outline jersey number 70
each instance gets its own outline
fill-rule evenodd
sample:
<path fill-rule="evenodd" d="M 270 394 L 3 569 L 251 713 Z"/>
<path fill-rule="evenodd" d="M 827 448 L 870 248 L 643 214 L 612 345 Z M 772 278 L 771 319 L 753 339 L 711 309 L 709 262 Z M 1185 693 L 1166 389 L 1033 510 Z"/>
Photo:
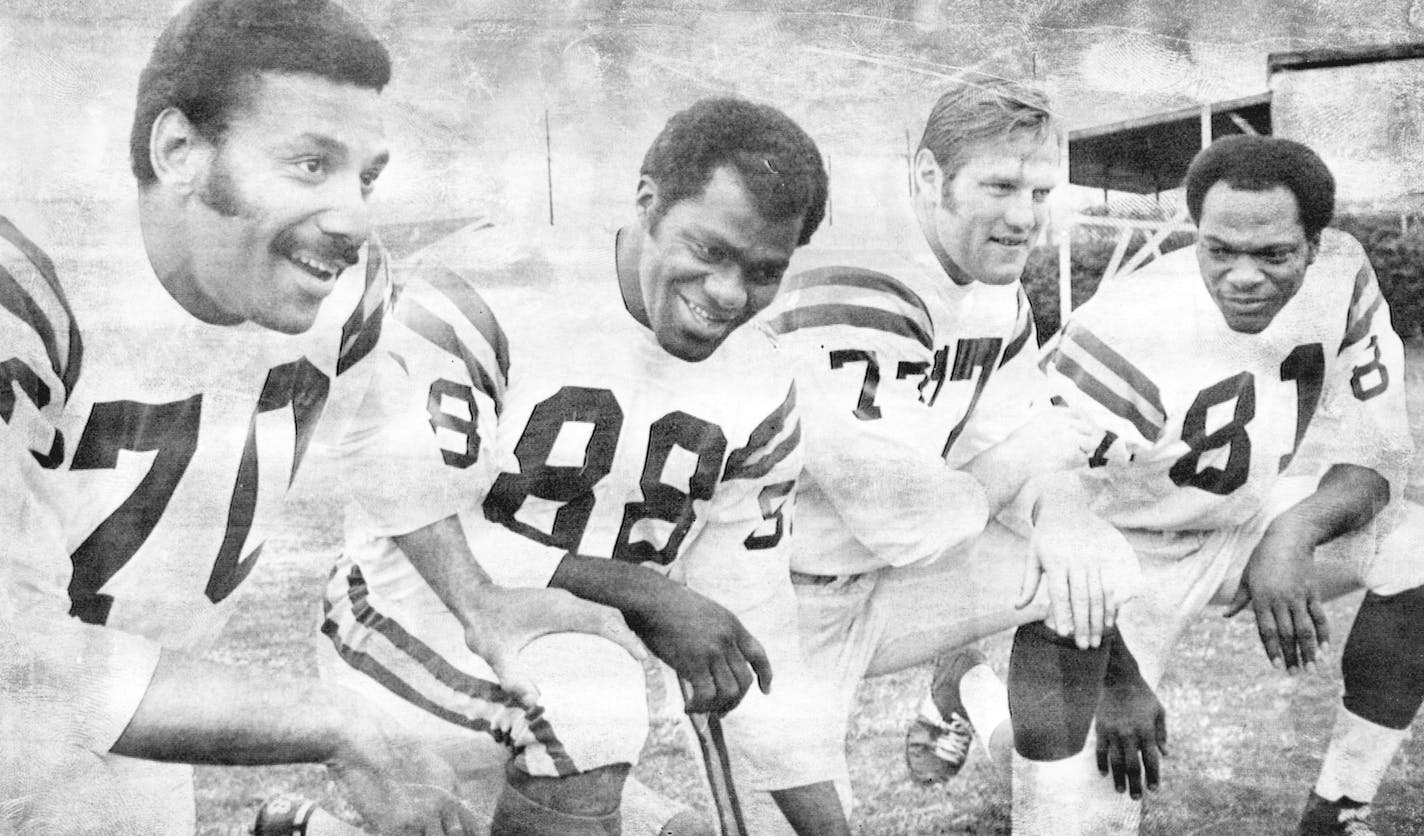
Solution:
<path fill-rule="evenodd" d="M 120 450 L 155 453 L 151 468 L 127 499 L 72 552 L 73 571 L 68 589 L 72 614 L 89 623 L 104 624 L 114 601 L 112 597 L 99 591 L 137 552 L 160 521 L 198 446 L 202 401 L 201 392 L 183 400 L 162 404 L 118 401 L 95 404 L 76 448 L 71 466 L 73 470 L 116 468 Z M 330 380 L 305 358 L 270 369 L 251 419 L 226 518 L 226 532 L 205 587 L 205 596 L 214 603 L 224 600 L 250 572 L 261 550 L 260 542 L 244 557 L 241 551 L 253 523 L 257 503 L 258 477 L 257 417 L 263 413 L 291 406 L 295 428 L 295 445 L 290 484 L 310 440 L 311 433 L 327 399 Z"/>

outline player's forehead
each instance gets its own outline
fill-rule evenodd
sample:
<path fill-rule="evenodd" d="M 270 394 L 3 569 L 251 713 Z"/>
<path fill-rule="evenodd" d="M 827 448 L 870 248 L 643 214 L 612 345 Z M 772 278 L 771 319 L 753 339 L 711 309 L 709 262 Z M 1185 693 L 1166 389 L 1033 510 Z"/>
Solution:
<path fill-rule="evenodd" d="M 1043 138 L 1032 131 L 1019 130 L 998 138 L 982 140 L 972 144 L 960 154 L 961 164 L 956 176 L 968 179 L 985 178 L 1029 182 L 1036 188 L 1050 187 L 1058 181 L 1061 157 L 1058 143 L 1052 135 Z"/>
<path fill-rule="evenodd" d="M 781 220 L 768 219 L 760 211 L 752 194 L 736 171 L 728 165 L 715 169 L 701 193 L 681 201 L 669 212 L 670 216 L 676 213 L 682 235 L 696 239 L 699 243 L 732 251 L 745 260 L 763 262 L 783 262 L 788 261 L 798 241 L 801 222 L 801 217 Z"/>
<path fill-rule="evenodd" d="M 227 138 L 250 142 L 278 153 L 309 149 L 346 154 L 364 164 L 388 156 L 380 94 L 373 89 L 335 81 L 315 74 L 264 72 L 251 77 L 228 118 Z"/>
<path fill-rule="evenodd" d="M 1225 182 L 1218 182 L 1210 187 L 1204 196 L 1198 226 L 1200 240 L 1207 245 L 1224 245 L 1242 248 L 1257 248 L 1298 244 L 1306 236 L 1300 219 L 1299 206 L 1294 194 L 1283 185 L 1261 190 L 1237 188 Z"/>

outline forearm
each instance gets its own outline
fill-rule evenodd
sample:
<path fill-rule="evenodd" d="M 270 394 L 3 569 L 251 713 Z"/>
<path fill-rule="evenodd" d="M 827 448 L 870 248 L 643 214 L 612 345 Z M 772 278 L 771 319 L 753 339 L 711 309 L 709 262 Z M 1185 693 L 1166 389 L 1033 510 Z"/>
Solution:
<path fill-rule="evenodd" d="M 990 516 L 994 516 L 1006 507 L 1043 468 L 1041 464 L 1010 443 L 1001 443 L 982 452 L 964 465 L 964 470 L 974 477 L 984 488 Z"/>
<path fill-rule="evenodd" d="M 329 762 L 347 745 L 344 730 L 365 725 L 369 713 L 353 693 L 318 681 L 200 661 L 166 649 L 134 716 L 111 750 L 116 754 L 159 761 L 232 765 L 258 765 Z"/>
<path fill-rule="evenodd" d="M 458 517 L 450 516 L 412 532 L 394 537 L 394 541 L 422 577 L 463 626 L 470 627 L 484 594 L 493 583 L 471 551 Z"/>
<path fill-rule="evenodd" d="M 1331 467 L 1322 478 L 1315 492 L 1281 514 L 1270 523 L 1267 536 L 1291 536 L 1310 546 L 1316 546 L 1364 527 L 1389 503 L 1390 489 L 1388 481 L 1373 470 L 1356 465 L 1337 464 Z"/>
<path fill-rule="evenodd" d="M 618 609 L 635 629 L 641 625 L 636 623 L 648 601 L 656 600 L 658 595 L 675 583 L 650 568 L 616 560 L 581 556 L 570 553 L 564 557 L 549 582 L 550 587 L 563 589 L 581 598 Z"/>

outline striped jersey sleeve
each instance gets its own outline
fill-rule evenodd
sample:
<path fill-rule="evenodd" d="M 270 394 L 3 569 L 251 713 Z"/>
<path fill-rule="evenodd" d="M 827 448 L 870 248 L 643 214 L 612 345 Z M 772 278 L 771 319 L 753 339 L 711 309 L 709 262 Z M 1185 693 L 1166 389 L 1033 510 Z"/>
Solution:
<path fill-rule="evenodd" d="M 0 738 L 19 746 L 25 741 L 59 741 L 96 752 L 108 751 L 128 725 L 147 687 L 158 660 L 158 646 L 132 633 L 89 625 L 69 616 L 69 597 L 61 584 L 71 568 L 64 521 L 76 501 L 53 474 L 72 451 L 59 430 L 65 404 L 80 376 L 83 351 L 80 331 L 50 256 L 6 218 L 0 217 L 0 386 L 0 499 L 6 512 L 0 515 L 0 535 L 7 545 L 0 561 Z"/>
<path fill-rule="evenodd" d="M 836 328 L 875 331 L 918 342 L 927 352 L 933 350 L 933 331 L 929 312 L 920 297 L 898 280 L 883 273 L 855 267 L 826 267 L 812 270 L 788 278 L 782 292 L 796 302 L 774 316 L 768 324 L 773 332 L 782 335 L 809 329 Z"/>
<path fill-rule="evenodd" d="M 1161 438 L 1167 419 L 1166 412 L 1158 386 L 1128 359 L 1101 339 L 1083 322 L 1075 320 L 1067 324 L 1041 362 L 1049 376 L 1050 387 L 1076 407 L 1088 406 L 1102 425 L 1123 439 L 1139 438 L 1148 447 Z"/>
<path fill-rule="evenodd" d="M 1375 470 L 1391 483 L 1393 497 L 1400 495 L 1406 482 L 1414 445 L 1409 431 L 1404 379 L 1404 354 L 1402 342 L 1392 326 L 1389 305 L 1385 300 L 1367 256 L 1355 241 L 1330 241 L 1349 256 L 1339 268 L 1342 275 L 1328 278 L 1337 281 L 1352 279 L 1352 289 L 1341 342 L 1316 415 L 1307 432 L 1301 453 L 1305 460 L 1357 465 Z M 1329 260 L 1320 257 L 1318 269 L 1328 269 Z M 1326 231 L 1339 239 L 1342 233 Z"/>
<path fill-rule="evenodd" d="M 0 216 L 0 322 L 0 405 L 0 414 L 10 431 L 18 436 L 42 467 L 53 470 L 63 462 L 66 444 L 58 429 L 59 414 L 80 373 L 83 350 L 79 329 L 50 257 L 7 219 Z"/>
<path fill-rule="evenodd" d="M 340 444 L 340 457 L 347 472 L 355 507 L 351 526 L 367 538 L 402 534 L 479 504 L 497 466 L 491 453 L 497 416 L 503 407 L 509 368 L 508 342 L 490 306 L 461 276 L 436 263 L 424 262 L 404 268 L 372 361 L 375 366 L 370 387 Z"/>

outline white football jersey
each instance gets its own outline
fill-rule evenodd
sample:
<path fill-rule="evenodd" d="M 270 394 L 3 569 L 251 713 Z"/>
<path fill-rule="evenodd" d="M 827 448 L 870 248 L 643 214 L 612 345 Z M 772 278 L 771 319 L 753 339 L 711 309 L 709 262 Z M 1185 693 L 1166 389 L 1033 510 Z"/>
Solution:
<path fill-rule="evenodd" d="M 793 569 L 812 574 L 856 573 L 929 559 L 980 531 L 983 514 L 957 515 L 950 499 L 956 489 L 944 486 L 949 473 L 1022 426 L 1043 401 L 1042 377 L 1034 365 L 1037 346 L 1028 298 L 1020 285 L 954 284 L 927 252 L 919 259 L 890 254 L 878 259 L 861 252 L 853 264 L 828 254 L 798 256 L 799 272 L 785 279 L 781 294 L 764 316 L 795 371 L 805 429 L 806 471 L 798 498 L 798 536 L 792 559 Z"/>
<path fill-rule="evenodd" d="M 497 468 L 494 451 L 497 415 L 502 411 L 510 364 L 507 340 L 492 309 L 466 279 L 432 259 L 421 259 L 396 269 L 398 290 L 381 334 L 382 346 L 400 370 L 383 378 L 381 385 L 386 394 L 407 401 L 405 411 L 426 414 L 429 424 L 420 432 L 399 440 L 382 434 L 377 410 L 361 410 L 357 427 L 348 433 L 341 455 L 378 466 L 393 454 L 427 460 L 422 470 L 434 481 L 423 490 L 443 495 L 440 506 L 457 508 L 467 532 L 484 516 L 480 507 Z M 346 542 L 336 570 L 345 573 L 354 562 L 368 586 L 387 599 L 404 599 L 413 595 L 434 607 L 440 606 L 416 570 L 388 534 L 402 530 L 383 519 L 388 506 L 373 494 L 374 504 L 355 502 L 346 515 Z M 379 443 L 385 455 L 366 455 L 365 447 Z M 386 480 L 389 474 L 374 472 L 357 478 Z"/>
<path fill-rule="evenodd" d="M 510 387 L 499 423 L 501 469 L 483 505 L 489 523 L 545 549 L 481 549 L 496 577 L 523 576 L 529 582 L 547 582 L 564 551 L 655 566 L 737 613 L 753 607 L 788 584 L 785 544 L 790 532 L 793 488 L 802 463 L 795 388 L 766 333 L 753 325 L 739 328 L 706 360 L 688 363 L 665 352 L 649 329 L 636 322 L 622 304 L 610 246 L 606 260 L 572 292 L 553 290 L 531 300 L 522 315 L 504 316 L 513 358 Z"/>
<path fill-rule="evenodd" d="M 200 650 L 218 634 L 228 615 L 230 594 L 249 573 L 319 425 L 335 433 L 366 395 L 390 288 L 380 252 L 343 272 L 312 330 L 288 336 L 253 325 L 213 326 L 195 319 L 166 292 L 147 263 L 135 222 L 127 248 L 115 250 L 95 280 L 58 283 L 47 258 L 6 224 L 1 296 L 7 316 L 2 324 L 7 430 L 25 440 L 38 467 L 29 474 L 53 519 L 48 548 L 13 552 L 8 581 L 27 606 L 70 616 L 85 624 L 114 628 L 142 640 L 96 640 L 94 653 L 109 654 L 116 643 L 147 659 L 90 698 L 100 702 L 122 692 L 130 713 L 150 677 L 157 647 Z M 123 729 L 124 707 L 114 706 L 110 720 Z M 90 663 L 101 669 L 111 661 L 97 658 Z"/>
<path fill-rule="evenodd" d="M 1129 276 L 1109 283 L 1074 313 L 1059 336 L 1044 350 L 1043 362 L 1054 390 L 1105 430 L 1085 477 L 1095 490 L 1095 510 L 1119 527 L 1164 530 L 1205 530 L 1241 524 L 1263 507 L 1279 475 L 1295 462 L 1295 469 L 1345 463 L 1369 467 L 1390 480 L 1394 497 L 1402 490 L 1412 448 L 1405 411 L 1403 351 L 1364 249 L 1349 235 L 1328 228 L 1300 289 L 1265 330 L 1256 335 L 1231 331 L 1204 286 L 1193 246 L 1171 253 Z"/>

